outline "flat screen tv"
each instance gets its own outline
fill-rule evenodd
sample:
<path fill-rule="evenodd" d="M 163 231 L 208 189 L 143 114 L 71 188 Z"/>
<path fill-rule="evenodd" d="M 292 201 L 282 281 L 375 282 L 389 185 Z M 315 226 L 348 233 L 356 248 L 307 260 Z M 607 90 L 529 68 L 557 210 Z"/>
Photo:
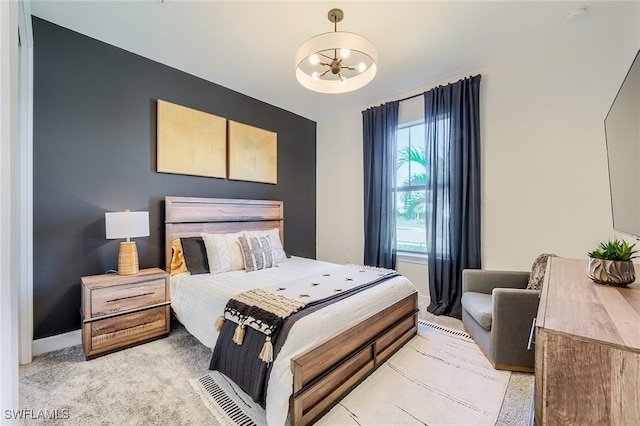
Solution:
<path fill-rule="evenodd" d="M 605 129 L 613 222 L 614 230 L 640 238 L 640 58 L 639 50 L 605 119 Z"/>

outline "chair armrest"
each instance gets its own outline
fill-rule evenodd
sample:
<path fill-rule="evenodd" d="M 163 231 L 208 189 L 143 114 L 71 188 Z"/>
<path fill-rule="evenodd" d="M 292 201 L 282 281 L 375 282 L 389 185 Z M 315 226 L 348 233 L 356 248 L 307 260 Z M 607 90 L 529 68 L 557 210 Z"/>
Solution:
<path fill-rule="evenodd" d="M 526 347 L 533 318 L 536 317 L 539 303 L 539 292 L 535 290 L 499 288 L 492 291 L 492 334 L 502 340 L 516 342 L 524 348 Z"/>
<path fill-rule="evenodd" d="M 523 289 L 527 287 L 529 276 L 529 272 L 510 271 L 496 271 L 473 269 L 466 269 L 462 271 L 462 293 L 469 292 L 475 292 L 487 294 L 491 294 L 494 288 L 514 288 Z"/>

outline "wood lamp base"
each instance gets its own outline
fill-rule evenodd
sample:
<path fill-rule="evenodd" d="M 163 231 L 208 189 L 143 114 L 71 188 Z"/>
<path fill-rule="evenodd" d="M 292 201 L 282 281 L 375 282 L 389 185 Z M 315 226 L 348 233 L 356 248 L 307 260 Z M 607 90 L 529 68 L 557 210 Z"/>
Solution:
<path fill-rule="evenodd" d="M 139 272 L 139 265 L 137 247 L 136 243 L 133 240 L 128 242 L 121 242 L 120 244 L 118 260 L 118 275 L 133 275 Z"/>

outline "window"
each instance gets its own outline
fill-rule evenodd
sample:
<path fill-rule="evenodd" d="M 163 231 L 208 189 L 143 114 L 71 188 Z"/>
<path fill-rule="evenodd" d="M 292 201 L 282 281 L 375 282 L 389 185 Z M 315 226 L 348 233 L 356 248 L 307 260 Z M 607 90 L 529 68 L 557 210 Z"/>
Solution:
<path fill-rule="evenodd" d="M 425 226 L 426 208 L 426 163 L 424 123 L 420 122 L 400 126 L 397 135 L 397 149 L 396 202 L 396 249 L 400 251 L 424 253 L 427 251 Z"/>
<path fill-rule="evenodd" d="M 433 206 L 431 190 L 428 186 L 426 145 L 425 140 L 425 127 L 424 122 L 420 121 L 399 126 L 397 136 L 397 168 L 395 193 L 396 197 L 396 250 L 400 252 L 427 253 L 427 237 L 426 220 L 430 217 Z M 437 183 L 445 187 L 449 185 L 449 165 L 442 160 L 448 147 L 448 120 L 440 119 L 436 122 L 439 137 L 435 155 L 440 160 L 438 164 Z M 438 204 L 444 211 L 442 218 L 436 225 L 436 252 L 442 255 L 446 255 L 442 250 L 443 232 L 449 231 L 448 198 Z"/>

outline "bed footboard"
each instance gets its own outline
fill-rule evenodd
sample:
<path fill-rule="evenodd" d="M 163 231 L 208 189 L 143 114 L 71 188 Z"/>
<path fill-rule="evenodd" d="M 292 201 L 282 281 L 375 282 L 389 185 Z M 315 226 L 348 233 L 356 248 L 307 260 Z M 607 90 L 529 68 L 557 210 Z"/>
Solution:
<path fill-rule="evenodd" d="M 290 418 L 292 426 L 311 424 L 327 412 L 341 399 L 417 333 L 418 295 L 413 293 L 379 312 L 373 314 L 343 333 L 319 345 L 292 359 L 291 364 L 293 375 L 293 391 L 290 401 Z"/>

